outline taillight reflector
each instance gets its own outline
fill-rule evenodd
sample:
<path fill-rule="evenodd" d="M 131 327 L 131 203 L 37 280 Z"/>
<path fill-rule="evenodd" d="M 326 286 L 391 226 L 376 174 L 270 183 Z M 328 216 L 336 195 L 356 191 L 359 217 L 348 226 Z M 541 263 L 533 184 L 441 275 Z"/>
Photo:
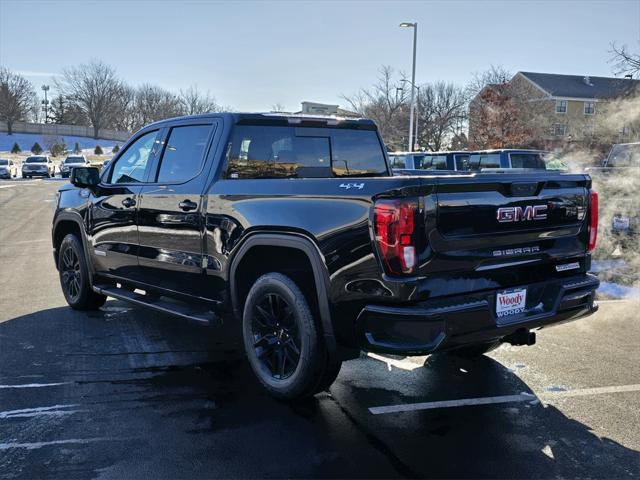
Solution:
<path fill-rule="evenodd" d="M 590 197 L 590 208 L 589 229 L 588 227 L 589 237 L 587 251 L 590 252 L 594 250 L 596 245 L 598 228 L 598 219 L 599 215 L 598 211 L 599 207 L 599 200 L 597 192 L 593 191 Z"/>
<path fill-rule="evenodd" d="M 417 202 L 404 200 L 377 200 L 374 207 L 374 215 L 375 237 L 378 248 L 386 269 L 390 274 L 410 274 L 414 272 L 416 265 L 415 238 L 415 218 L 418 207 Z"/>

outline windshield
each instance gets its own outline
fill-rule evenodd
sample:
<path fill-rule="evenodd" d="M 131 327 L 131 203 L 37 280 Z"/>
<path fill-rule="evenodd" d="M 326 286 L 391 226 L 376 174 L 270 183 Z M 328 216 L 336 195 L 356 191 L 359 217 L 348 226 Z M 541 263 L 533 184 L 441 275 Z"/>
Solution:
<path fill-rule="evenodd" d="M 8 165 L 8 160 L 4 159 L 0 159 L 0 166 L 4 166 Z"/>
<path fill-rule="evenodd" d="M 26 163 L 46 163 L 46 157 L 28 157 L 25 162 Z"/>
<path fill-rule="evenodd" d="M 64 162 L 65 164 L 80 163 L 84 163 L 84 161 L 85 161 L 83 157 L 67 157 Z"/>
<path fill-rule="evenodd" d="M 624 144 L 614 145 L 612 148 L 607 161 L 607 166 L 612 167 L 619 167 L 640 166 L 640 143 L 636 144 L 630 144 L 622 145 Z"/>

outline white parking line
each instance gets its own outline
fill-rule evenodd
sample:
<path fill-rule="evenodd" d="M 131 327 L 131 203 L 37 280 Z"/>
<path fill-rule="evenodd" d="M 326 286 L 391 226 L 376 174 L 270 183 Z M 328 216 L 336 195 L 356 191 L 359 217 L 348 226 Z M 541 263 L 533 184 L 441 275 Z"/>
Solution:
<path fill-rule="evenodd" d="M 32 383 L 28 384 L 6 385 L 0 385 L 0 389 L 7 389 L 30 388 L 38 388 L 56 386 L 71 384 L 74 382 L 62 382 L 58 383 Z"/>
<path fill-rule="evenodd" d="M 5 411 L 0 411 L 0 419 L 19 417 L 28 417 L 42 415 L 62 415 L 74 413 L 74 411 L 60 409 L 67 409 L 78 406 L 77 404 L 70 404 L 68 405 L 57 405 L 45 407 L 39 407 Z"/>
<path fill-rule="evenodd" d="M 640 384 L 588 388 L 572 390 L 539 393 L 535 395 L 524 392 L 520 394 L 488 397 L 473 398 L 430 402 L 373 407 L 369 408 L 370 413 L 376 415 L 390 413 L 406 412 L 424 410 L 465 406 L 494 404 L 518 402 L 534 402 L 542 401 L 547 403 L 551 403 L 557 398 L 621 393 L 630 392 L 640 392 Z"/>
<path fill-rule="evenodd" d="M 103 441 L 112 441 L 118 439 L 105 437 L 96 437 L 98 438 L 76 439 L 72 439 L 48 441 L 28 443 L 0 443 L 0 450 L 6 450 L 14 448 L 23 448 L 29 450 L 38 449 L 47 446 L 55 445 L 78 444 L 85 444 Z"/>
<path fill-rule="evenodd" d="M 397 405 L 374 407 L 369 408 L 370 412 L 375 415 L 390 413 L 404 412 L 455 407 L 492 404 L 532 401 L 537 400 L 534 395 L 524 392 L 520 394 L 500 396 L 485 397 L 462 399 L 441 401 L 425 402 L 418 403 Z"/>

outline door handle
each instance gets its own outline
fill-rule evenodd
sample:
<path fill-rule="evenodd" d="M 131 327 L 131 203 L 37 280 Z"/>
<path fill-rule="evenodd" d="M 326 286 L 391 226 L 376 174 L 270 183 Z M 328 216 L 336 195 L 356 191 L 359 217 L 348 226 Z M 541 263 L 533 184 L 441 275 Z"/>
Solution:
<path fill-rule="evenodd" d="M 124 199 L 121 202 L 123 206 L 128 208 L 132 207 L 136 205 L 136 200 L 132 198 L 128 197 Z"/>
<path fill-rule="evenodd" d="M 195 202 L 189 200 L 185 200 L 179 203 L 179 208 L 185 211 L 195 210 L 198 206 Z"/>

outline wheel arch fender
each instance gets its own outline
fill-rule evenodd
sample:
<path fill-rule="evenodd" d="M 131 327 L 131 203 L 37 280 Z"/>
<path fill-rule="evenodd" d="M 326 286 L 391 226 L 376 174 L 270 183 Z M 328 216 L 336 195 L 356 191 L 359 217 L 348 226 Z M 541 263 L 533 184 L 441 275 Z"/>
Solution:
<path fill-rule="evenodd" d="M 80 233 L 80 240 L 82 243 L 85 259 L 90 275 L 90 283 L 92 283 L 92 278 L 94 271 L 90 256 L 88 238 L 87 240 L 83 217 L 78 212 L 64 211 L 57 214 L 54 220 L 52 230 L 52 235 L 53 253 L 57 269 L 58 246 L 57 243 L 57 232 L 64 226 L 62 225 L 71 223 L 75 225 Z"/>
<path fill-rule="evenodd" d="M 321 325 L 327 348 L 331 354 L 335 354 L 337 350 L 329 303 L 329 274 L 318 246 L 310 239 L 302 234 L 294 233 L 253 233 L 240 243 L 231 259 L 228 273 L 231 303 L 233 311 L 237 318 L 242 318 L 241 306 L 239 305 L 238 288 L 236 277 L 236 271 L 243 258 L 252 248 L 260 246 L 270 246 L 296 249 L 305 254 L 310 263 L 316 288 L 316 293 Z"/>

